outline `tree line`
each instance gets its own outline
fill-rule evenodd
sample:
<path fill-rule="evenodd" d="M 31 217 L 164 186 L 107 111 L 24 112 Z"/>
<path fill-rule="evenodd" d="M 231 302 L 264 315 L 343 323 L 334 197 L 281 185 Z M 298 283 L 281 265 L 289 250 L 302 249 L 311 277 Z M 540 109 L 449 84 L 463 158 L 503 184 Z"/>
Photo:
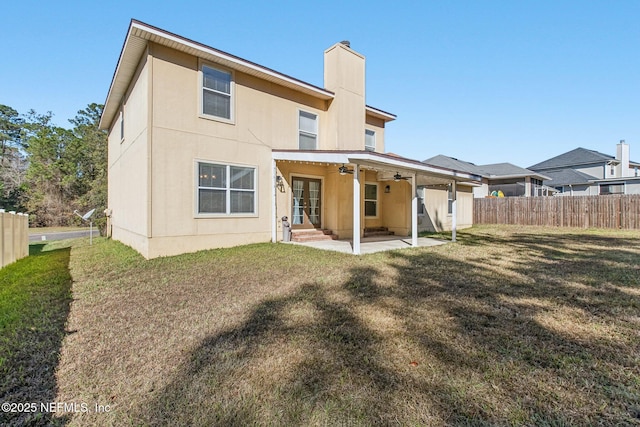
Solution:
<path fill-rule="evenodd" d="M 95 208 L 97 223 L 104 222 L 104 210 L 107 206 L 107 133 L 98 127 L 104 105 L 93 103 L 78 112 L 75 118 L 69 120 L 72 126 L 68 129 L 52 124 L 52 112 L 40 114 L 32 110 L 23 115 L 9 106 L 0 104 L 0 208 L 10 211 L 29 213 L 30 227 L 62 226 L 75 225 L 81 221 L 73 211 L 83 212 Z"/>

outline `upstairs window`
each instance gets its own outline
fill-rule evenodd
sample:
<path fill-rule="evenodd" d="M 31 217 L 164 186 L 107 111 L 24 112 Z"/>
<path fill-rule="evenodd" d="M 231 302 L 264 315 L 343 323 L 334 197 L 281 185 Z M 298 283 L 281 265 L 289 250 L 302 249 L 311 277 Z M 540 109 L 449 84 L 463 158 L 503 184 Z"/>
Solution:
<path fill-rule="evenodd" d="M 376 138 L 375 131 L 367 129 L 366 131 L 365 129 L 365 150 L 370 151 L 375 151 L 376 147 Z"/>
<path fill-rule="evenodd" d="M 204 115 L 227 120 L 232 120 L 232 93 L 233 83 L 231 73 L 206 66 L 202 66 L 202 114 Z"/>
<path fill-rule="evenodd" d="M 316 114 L 310 113 L 303 111 L 299 111 L 299 150 L 317 150 L 318 125 L 318 118 Z"/>

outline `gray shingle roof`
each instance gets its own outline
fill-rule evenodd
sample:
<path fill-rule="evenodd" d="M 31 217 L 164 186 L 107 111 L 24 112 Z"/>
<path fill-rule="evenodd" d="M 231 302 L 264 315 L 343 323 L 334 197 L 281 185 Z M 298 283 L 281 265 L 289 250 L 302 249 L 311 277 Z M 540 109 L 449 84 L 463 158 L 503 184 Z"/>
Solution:
<path fill-rule="evenodd" d="M 550 180 L 544 180 L 543 184 L 551 187 L 555 187 L 569 185 L 587 184 L 589 181 L 598 179 L 597 177 L 569 168 L 555 171 L 546 171 L 545 174 L 552 179 Z"/>
<path fill-rule="evenodd" d="M 508 163 L 502 163 L 483 165 L 477 165 L 454 158 L 442 155 L 437 155 L 422 162 L 430 165 L 443 167 L 475 174 L 491 179 L 496 179 L 502 177 L 514 177 L 537 176 L 540 175 L 533 171 Z"/>
<path fill-rule="evenodd" d="M 458 159 L 442 155 L 438 155 L 425 160 L 424 159 L 423 163 L 434 166 L 437 166 L 455 170 L 462 171 L 478 175 L 484 175 L 477 166 L 472 163 L 459 160 Z"/>
<path fill-rule="evenodd" d="M 481 165 L 477 166 L 480 170 L 484 171 L 484 174 L 488 176 L 527 176 L 536 175 L 536 173 L 530 170 L 514 165 L 510 163 L 498 163 L 496 164 Z"/>
<path fill-rule="evenodd" d="M 527 168 L 535 171 L 559 168 L 596 163 L 600 164 L 607 161 L 615 159 L 614 157 L 592 150 L 585 149 L 580 147 L 529 167 Z"/>

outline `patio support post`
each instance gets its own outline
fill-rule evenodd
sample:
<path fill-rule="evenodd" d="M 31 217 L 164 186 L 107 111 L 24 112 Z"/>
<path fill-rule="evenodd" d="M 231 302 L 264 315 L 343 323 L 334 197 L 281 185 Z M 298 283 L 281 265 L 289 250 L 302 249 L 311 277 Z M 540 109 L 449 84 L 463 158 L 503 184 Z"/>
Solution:
<path fill-rule="evenodd" d="M 354 168 L 353 179 L 353 254 L 358 255 L 361 253 L 360 244 L 360 215 L 361 211 L 360 206 L 360 176 L 359 165 L 355 164 Z"/>
<path fill-rule="evenodd" d="M 411 213 L 412 247 L 418 247 L 418 206 L 416 174 L 413 172 L 412 179 L 412 186 Z"/>
<path fill-rule="evenodd" d="M 272 159 L 272 200 L 271 231 L 271 237 L 272 243 L 277 243 L 277 200 L 276 202 L 277 193 L 276 189 L 277 183 L 277 170 L 276 163 L 275 159 Z"/>
<path fill-rule="evenodd" d="M 457 224 L 457 184 L 455 180 L 451 183 L 452 187 L 452 242 L 456 242 Z"/>

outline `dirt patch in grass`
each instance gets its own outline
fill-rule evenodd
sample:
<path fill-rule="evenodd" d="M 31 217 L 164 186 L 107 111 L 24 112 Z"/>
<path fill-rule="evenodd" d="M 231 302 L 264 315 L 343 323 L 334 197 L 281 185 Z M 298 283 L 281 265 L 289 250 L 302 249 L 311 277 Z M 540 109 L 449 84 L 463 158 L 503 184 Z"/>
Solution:
<path fill-rule="evenodd" d="M 74 279 L 74 298 L 67 328 L 76 332 L 66 337 L 58 372 L 58 401 L 81 401 L 110 407 L 107 413 L 73 413 L 72 425 L 247 425 L 640 425 L 640 236 L 628 232 L 514 227 L 479 227 L 459 233 L 459 243 L 356 257 L 291 245 L 255 245 L 147 261 L 119 243 L 99 239 L 92 247 L 81 245 L 72 249 L 70 269 Z"/>

